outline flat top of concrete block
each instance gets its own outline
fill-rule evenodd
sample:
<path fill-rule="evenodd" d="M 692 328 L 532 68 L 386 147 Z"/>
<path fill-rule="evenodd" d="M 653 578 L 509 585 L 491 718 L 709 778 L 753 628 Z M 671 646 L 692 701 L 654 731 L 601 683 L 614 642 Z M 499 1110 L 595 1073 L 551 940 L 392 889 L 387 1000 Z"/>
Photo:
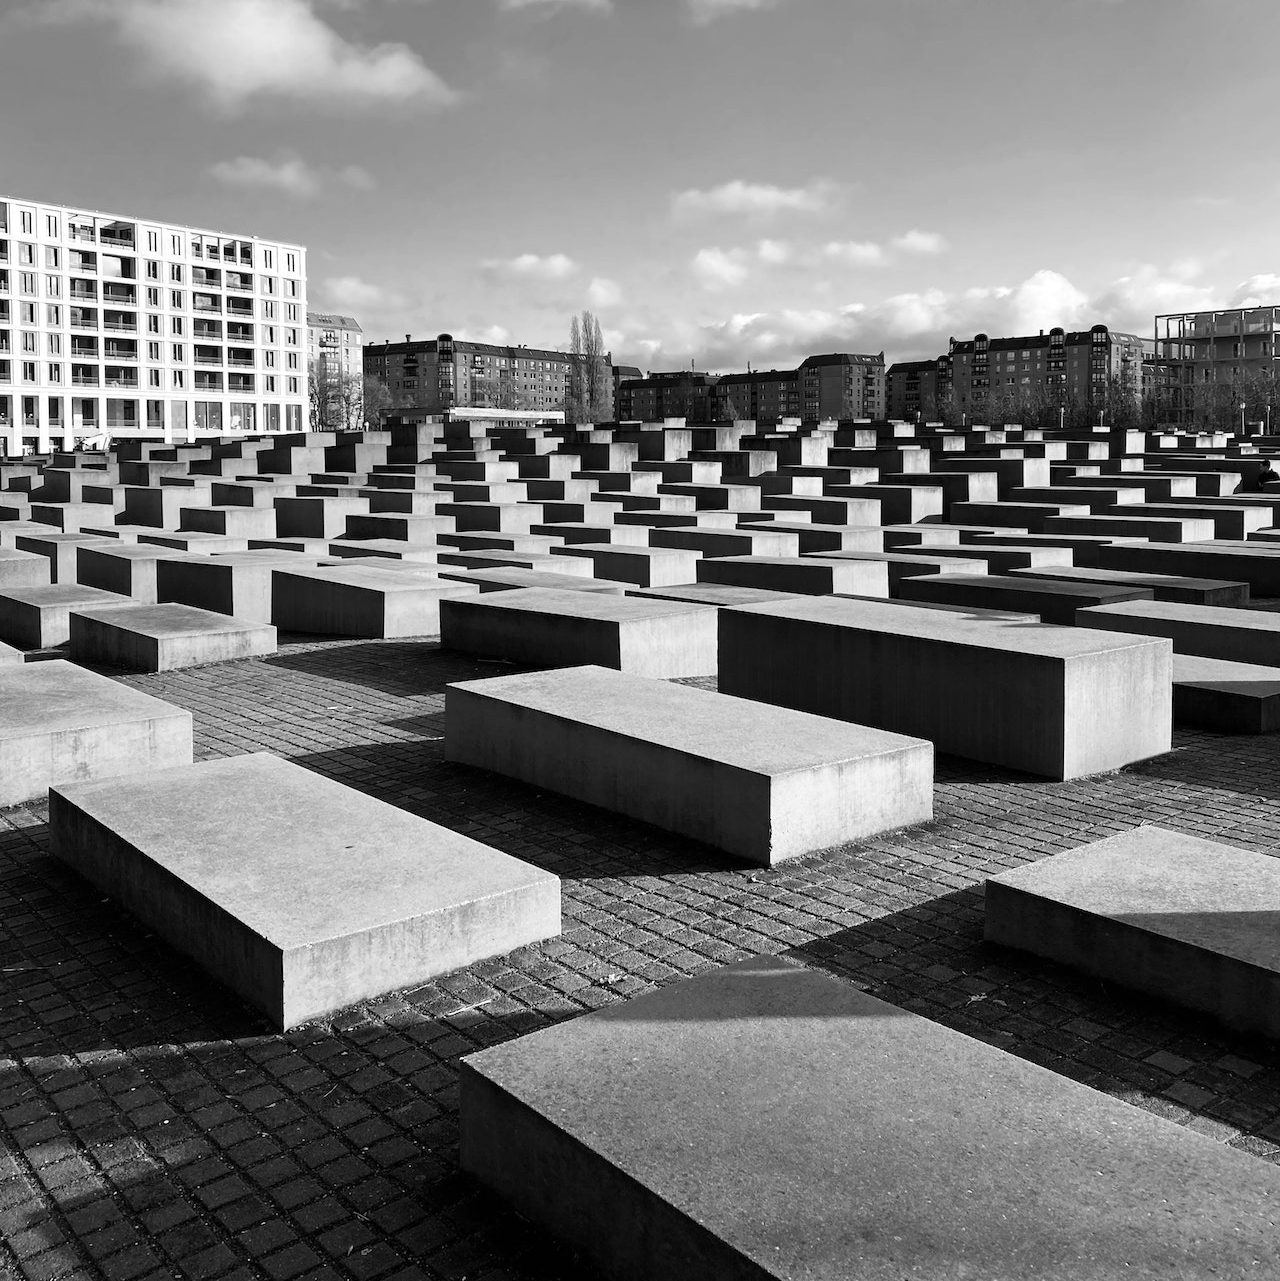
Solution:
<path fill-rule="evenodd" d="M 0 601 L 11 601 L 38 607 L 53 607 L 86 605 L 109 606 L 113 604 L 133 605 L 132 597 L 96 588 L 83 586 L 73 583 L 61 583 L 26 586 L 5 586 L 0 589 Z"/>
<path fill-rule="evenodd" d="M 1125 616 L 1208 626 L 1238 628 L 1267 633 L 1280 633 L 1280 614 L 1262 610 L 1151 600 L 1130 600 L 1111 604 L 1092 606 L 1081 612 L 1087 616 L 1100 618 Z"/>
<path fill-rule="evenodd" d="M 794 598 L 794 593 L 731 584 L 691 583 L 661 587 L 628 587 L 626 594 L 647 599 L 680 601 L 718 606 L 733 606 L 755 604 Z"/>
<path fill-rule="evenodd" d="M 542 587 L 563 590 L 597 592 L 620 594 L 629 588 L 630 584 L 587 576 L 582 577 L 545 570 L 513 566 L 489 568 L 441 568 L 440 577 L 444 580 L 476 584 L 501 585 L 510 589 Z"/>
<path fill-rule="evenodd" d="M 25 561 L 48 560 L 40 554 L 33 551 L 7 547 L 0 547 L 0 559 L 21 562 Z"/>
<path fill-rule="evenodd" d="M 848 627 L 947 642 L 977 648 L 1003 650 L 1055 658 L 1069 658 L 1133 648 L 1132 641 L 1153 642 L 1167 646 L 1172 643 L 1161 637 L 1145 637 L 1131 633 L 1109 632 L 1092 628 L 1058 626 L 980 617 L 956 612 L 922 609 L 897 601 L 860 600 L 849 597 L 809 596 L 762 605 L 735 607 L 731 613 L 759 614 L 838 627 Z"/>
<path fill-rule="evenodd" d="M 471 1055 L 464 1062 L 757 1265 L 763 1275 L 794 1281 L 958 1281 L 960 1277 L 1092 1281 L 1108 1278 L 1257 1277 L 1272 1257 L 1280 1172 L 1207 1138 L 868 995 L 828 975 L 760 956 Z"/>
<path fill-rule="evenodd" d="M 1150 598 L 1152 589 L 1139 586 L 1126 586 L 1085 581 L 1042 579 L 1019 575 L 949 575 L 945 581 L 951 586 L 1010 591 L 1027 597 L 1044 596 L 1065 599 L 1077 598 L 1109 601 L 1118 603 L 1141 602 Z"/>
<path fill-rule="evenodd" d="M 26 533 L 17 536 L 17 541 L 24 544 L 38 544 L 55 545 L 65 543 L 85 545 L 102 545 L 119 548 L 124 545 L 119 538 L 105 535 L 71 532 L 60 532 L 48 526 L 50 532 L 39 534 Z"/>
<path fill-rule="evenodd" d="M 276 946 L 288 948 L 344 936 L 558 878 L 547 872 L 270 754 L 257 753 L 94 783 L 66 785 L 53 789 Z"/>
<path fill-rule="evenodd" d="M 626 621 L 681 616 L 713 610 L 714 606 L 659 600 L 640 599 L 630 596 L 538 587 L 491 593 L 454 603 L 469 608 L 506 609 L 543 614 L 562 615 L 612 621 Z"/>
<path fill-rule="evenodd" d="M 258 632 L 271 629 L 266 625 L 181 604 L 170 603 L 121 605 L 100 608 L 74 609 L 73 616 L 116 627 L 128 632 L 161 640 L 203 634 L 224 635 L 234 632 Z"/>
<path fill-rule="evenodd" d="M 63 659 L 10 667 L 0 667 L 0 739 L 20 737 L 114 724 L 146 717 L 190 717 L 190 713 Z"/>
<path fill-rule="evenodd" d="M 1021 579 L 1072 580 L 1103 583 L 1119 583 L 1150 586 L 1154 588 L 1174 587 L 1205 591 L 1232 588 L 1248 591 L 1248 583 L 1224 580 L 1082 566 L 1063 565 L 1059 566 L 1046 566 L 1012 570 L 1011 574 Z"/>
<path fill-rule="evenodd" d="M 596 543 L 577 543 L 564 546 L 563 551 L 567 553 L 579 554 L 606 553 L 638 557 L 651 560 L 681 557 L 694 557 L 698 554 L 690 549 L 646 546 L 630 544 Z"/>
<path fill-rule="evenodd" d="M 273 573 L 323 583 L 331 583 L 386 592 L 403 592 L 450 588 L 456 585 L 441 580 L 434 566 L 407 562 L 384 562 L 385 558 L 373 558 L 353 564 L 351 558 L 334 561 L 328 561 L 313 567 L 285 565 L 273 565 Z"/>
<path fill-rule="evenodd" d="M 1211 688 L 1222 688 L 1226 691 L 1257 697 L 1268 697 L 1280 694 L 1280 668 L 1175 652 L 1173 656 L 1173 680 L 1175 684 Z"/>
<path fill-rule="evenodd" d="M 827 764 L 929 747 L 925 740 L 741 698 L 589 665 L 462 682 L 450 687 L 656 744 L 759 775 L 778 776 Z"/>
<path fill-rule="evenodd" d="M 1143 826 L 1003 873 L 989 880 L 1094 914 L 1102 915 L 1272 970 L 1280 969 L 1280 859 L 1154 826 Z"/>
<path fill-rule="evenodd" d="M 186 559 L 195 557 L 190 553 L 182 553 L 174 548 L 155 544 L 123 543 L 117 539 L 109 542 L 83 546 L 82 550 L 94 555 L 104 555 L 118 560 L 141 561 L 171 559 L 182 556 Z M 201 555 L 200 559 L 207 558 Z"/>

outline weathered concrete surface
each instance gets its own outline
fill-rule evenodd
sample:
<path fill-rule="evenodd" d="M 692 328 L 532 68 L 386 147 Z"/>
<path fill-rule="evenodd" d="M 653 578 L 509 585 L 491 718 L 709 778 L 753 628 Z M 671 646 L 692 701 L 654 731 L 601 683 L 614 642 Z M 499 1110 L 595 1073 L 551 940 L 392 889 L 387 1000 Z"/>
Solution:
<path fill-rule="evenodd" d="M 664 678 L 716 674 L 717 609 L 704 605 L 644 600 L 598 593 L 537 588 L 487 594 L 483 597 L 445 601 L 440 610 L 442 646 L 466 653 L 538 666 L 576 666 L 588 664 L 617 669 L 634 675 Z"/>
<path fill-rule="evenodd" d="M 1078 610 L 1086 606 L 1150 599 L 1153 594 L 1149 588 L 1068 581 L 1030 579 L 993 574 L 989 575 L 938 575 L 914 578 L 902 584 L 898 594 L 902 600 L 957 604 L 1036 613 L 1046 623 L 1072 625 Z"/>
<path fill-rule="evenodd" d="M 239 658 L 276 653 L 276 630 L 273 626 L 245 621 L 180 604 L 135 604 L 70 610 L 70 651 L 71 659 L 134 671 L 161 671 Z"/>
<path fill-rule="evenodd" d="M 676 601 L 724 607 L 766 603 L 773 601 L 792 598 L 801 593 L 769 590 L 763 588 L 740 586 L 726 583 L 702 582 L 650 588 L 629 588 L 626 594 L 638 598 Z"/>
<path fill-rule="evenodd" d="M 1060 779 L 1081 777 L 1168 751 L 1171 743 L 1171 646 L 1167 641 L 1098 631 L 1011 622 L 871 600 L 799 598 L 774 604 L 719 610 L 719 688 L 724 692 L 874 726 L 934 741 L 937 750 Z"/>
<path fill-rule="evenodd" d="M 477 586 L 439 579 L 433 566 L 387 561 L 385 567 L 368 564 L 291 569 L 277 566 L 273 571 L 272 618 L 277 626 L 296 632 L 378 638 L 439 635 L 440 607 L 443 600 L 478 594 Z"/>
<path fill-rule="evenodd" d="M 1176 652 L 1262 665 L 1280 666 L 1280 614 L 1267 611 L 1191 605 L 1174 602 L 1135 600 L 1111 605 L 1099 605 L 1079 610 L 1076 617 L 1077 625 L 1170 638 Z"/>
<path fill-rule="evenodd" d="M 824 595 L 840 593 L 888 597 L 890 584 L 888 570 L 883 560 L 855 553 L 847 558 L 806 556 L 784 557 L 738 556 L 701 560 L 696 567 L 697 582 L 755 588 L 793 595 Z"/>
<path fill-rule="evenodd" d="M 192 755 L 192 714 L 68 662 L 58 661 L 0 666 L 0 807 L 42 798 L 51 785 L 191 764 Z"/>
<path fill-rule="evenodd" d="M 560 933 L 560 884 L 556 876 L 274 756 L 259 753 L 95 783 L 57 787 L 49 797 L 53 852 L 285 1029 L 349 1004 Z"/>
<path fill-rule="evenodd" d="M 0 588 L 33 586 L 50 583 L 52 578 L 52 566 L 49 558 L 35 552 L 9 547 L 0 547 Z"/>
<path fill-rule="evenodd" d="M 593 666 L 586 666 L 451 684 L 446 697 L 446 757 L 550 789 L 679 832 L 754 863 L 766 865 L 932 818 L 932 744 L 884 731 Z"/>
<path fill-rule="evenodd" d="M 1262 666 L 1174 652 L 1173 661 L 1173 707 L 1175 724 L 1192 726 L 1226 734 L 1264 734 L 1280 730 L 1280 666 Z"/>
<path fill-rule="evenodd" d="M 694 578 L 698 566 L 703 563 L 698 552 L 686 549 L 586 543 L 552 549 L 552 554 L 559 558 L 584 557 L 592 564 L 592 576 L 630 583 L 639 586 L 661 586 L 687 582 Z"/>
<path fill-rule="evenodd" d="M 65 644 L 69 639 L 69 614 L 72 609 L 133 604 L 129 597 L 91 587 L 82 587 L 73 582 L 25 587 L 0 587 L 0 640 L 23 649 L 45 649 Z"/>
<path fill-rule="evenodd" d="M 1242 607 L 1248 604 L 1250 593 L 1248 583 L 1120 570 L 1110 570 L 1078 564 L 1074 566 L 1041 566 L 1010 570 L 1011 576 L 1055 581 L 1079 581 L 1150 588 L 1153 599 L 1191 604 L 1230 607 Z"/>
<path fill-rule="evenodd" d="M 156 566 L 156 594 L 161 602 L 174 602 L 255 622 L 270 624 L 272 619 L 273 570 L 278 569 L 306 569 L 315 567 L 321 558 L 283 550 L 264 549 L 213 557 L 195 556 L 160 560 Z"/>
<path fill-rule="evenodd" d="M 1280 1172 L 1213 1141 L 859 991 L 836 978 L 761 956 L 476 1053 L 461 1062 L 462 1167 L 507 1199 L 518 1213 L 579 1248 L 606 1277 L 620 1281 L 704 1277 L 798 1281 L 954 1281 L 968 1277 L 1076 1281 L 1260 1278 L 1271 1268 Z"/>
<path fill-rule="evenodd" d="M 1145 826 L 1005 872 L 986 881 L 986 940 L 1032 952 L 1096 976 L 1201 1011 L 1238 1030 L 1280 1036 L 1280 859 L 1157 827 Z"/>

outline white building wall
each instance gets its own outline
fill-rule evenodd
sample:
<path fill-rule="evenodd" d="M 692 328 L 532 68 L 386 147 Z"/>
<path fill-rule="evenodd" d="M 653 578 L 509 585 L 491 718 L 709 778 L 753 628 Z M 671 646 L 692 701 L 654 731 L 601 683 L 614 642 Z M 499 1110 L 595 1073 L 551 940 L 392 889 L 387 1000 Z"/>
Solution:
<path fill-rule="evenodd" d="M 305 429 L 307 413 L 306 252 L 303 246 L 25 200 L 0 194 L 0 445 L 11 455 L 66 447 L 99 434 L 186 440 L 197 436 Z"/>

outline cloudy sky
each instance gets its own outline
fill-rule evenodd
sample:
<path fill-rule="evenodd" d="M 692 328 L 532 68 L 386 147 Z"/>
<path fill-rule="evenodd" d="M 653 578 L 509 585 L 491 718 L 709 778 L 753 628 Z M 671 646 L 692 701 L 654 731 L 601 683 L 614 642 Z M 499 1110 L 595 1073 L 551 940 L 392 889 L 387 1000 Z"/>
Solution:
<path fill-rule="evenodd" d="M 307 243 L 312 307 L 354 312 L 372 340 L 450 331 L 459 336 L 562 347 L 573 311 L 595 310 L 616 359 L 651 369 L 785 366 L 814 351 L 885 351 L 889 360 L 934 356 L 956 337 L 1105 322 L 1147 335 L 1155 312 L 1280 299 L 1274 208 L 1280 196 L 1273 111 L 1280 9 L 1273 0 L 661 0 L 0 0 L 0 188 L 21 196 Z"/>

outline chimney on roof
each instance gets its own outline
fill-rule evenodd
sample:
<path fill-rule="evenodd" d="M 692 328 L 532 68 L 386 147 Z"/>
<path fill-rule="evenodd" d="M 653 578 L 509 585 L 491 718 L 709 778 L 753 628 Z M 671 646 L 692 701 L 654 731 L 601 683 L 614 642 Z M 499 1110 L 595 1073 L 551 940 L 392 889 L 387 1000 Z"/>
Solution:
<path fill-rule="evenodd" d="M 405 333 L 405 339 L 406 343 L 411 342 L 411 334 Z"/>

